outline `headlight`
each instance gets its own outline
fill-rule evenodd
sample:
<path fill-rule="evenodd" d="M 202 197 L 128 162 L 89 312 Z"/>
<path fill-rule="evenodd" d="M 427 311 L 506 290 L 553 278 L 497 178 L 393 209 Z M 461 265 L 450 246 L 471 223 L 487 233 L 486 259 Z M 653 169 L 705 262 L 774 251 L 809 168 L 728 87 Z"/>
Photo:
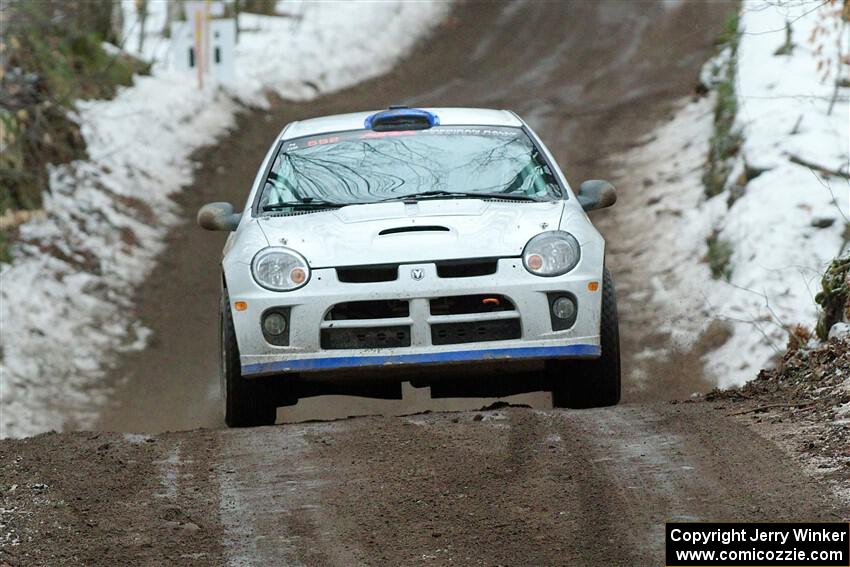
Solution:
<path fill-rule="evenodd" d="M 265 288 L 275 291 L 289 291 L 297 289 L 306 284 L 310 276 L 310 269 L 305 259 L 300 254 L 285 248 L 274 247 L 276 248 L 266 248 L 257 253 L 252 262 L 252 274 L 257 283 Z"/>
<path fill-rule="evenodd" d="M 563 231 L 548 231 L 534 237 L 527 243 L 523 253 L 523 264 L 528 271 L 539 276 L 550 277 L 562 275 L 573 269 L 580 260 L 580 247 L 578 241 L 570 233 Z"/>

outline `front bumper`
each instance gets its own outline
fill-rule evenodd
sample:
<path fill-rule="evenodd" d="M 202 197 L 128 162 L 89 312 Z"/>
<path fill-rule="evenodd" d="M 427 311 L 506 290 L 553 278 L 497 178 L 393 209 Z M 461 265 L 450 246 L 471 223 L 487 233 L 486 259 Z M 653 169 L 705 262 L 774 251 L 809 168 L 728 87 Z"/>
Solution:
<path fill-rule="evenodd" d="M 243 377 L 363 368 L 474 363 L 484 361 L 559 358 L 594 358 L 600 355 L 599 333 L 601 305 L 601 266 L 579 265 L 570 273 L 554 278 L 542 278 L 528 273 L 518 258 L 499 259 L 496 274 L 458 278 L 439 278 L 434 263 L 402 264 L 397 280 L 387 282 L 355 283 L 339 282 L 335 269 L 316 269 L 306 286 L 293 292 L 270 292 L 243 278 L 227 278 L 231 302 L 244 301 L 249 307 L 243 311 L 232 311 L 241 358 Z M 352 323 L 345 321 L 326 321 L 325 316 L 334 305 L 344 302 L 386 300 L 391 299 L 409 301 L 408 317 L 356 322 L 358 326 L 377 327 L 381 325 L 402 324 L 410 327 L 410 346 L 387 348 L 352 349 L 322 349 L 320 330 Z M 510 318 L 520 320 L 520 337 L 514 339 L 435 345 L 432 340 L 431 326 L 452 321 L 462 322 Z M 498 294 L 506 297 L 515 305 L 515 311 L 472 315 L 431 315 L 428 300 L 470 294 Z M 260 321 L 263 312 L 272 307 L 290 307 L 289 346 L 270 345 L 263 336 Z M 566 292 L 575 297 L 578 313 L 574 325 L 569 329 L 553 331 L 548 296 L 549 292 Z M 409 277 L 413 270 L 422 270 L 420 280 Z M 591 281 L 600 285 L 594 290 L 589 289 Z"/>
<path fill-rule="evenodd" d="M 574 345 L 530 347 L 498 348 L 427 352 L 416 354 L 407 354 L 371 356 L 333 356 L 318 358 L 289 359 L 243 365 L 242 370 L 243 375 L 259 376 L 284 373 L 315 371 L 327 371 L 345 369 L 371 367 L 383 367 L 405 365 L 440 365 L 502 360 L 511 361 L 534 359 L 565 358 L 594 358 L 600 355 L 599 345 L 583 344 Z"/>

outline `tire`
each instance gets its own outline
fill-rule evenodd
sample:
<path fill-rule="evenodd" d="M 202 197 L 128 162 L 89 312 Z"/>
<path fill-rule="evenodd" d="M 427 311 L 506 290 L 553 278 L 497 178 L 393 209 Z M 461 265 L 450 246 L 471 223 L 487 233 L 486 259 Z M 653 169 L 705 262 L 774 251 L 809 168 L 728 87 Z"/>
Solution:
<path fill-rule="evenodd" d="M 242 377 L 240 358 L 227 291 L 223 290 L 221 301 L 220 334 L 221 346 L 221 355 L 220 372 L 225 421 L 228 427 L 249 427 L 275 424 L 276 406 L 270 382 L 261 378 L 247 380 Z"/>
<path fill-rule="evenodd" d="M 612 277 L 608 269 L 604 267 L 600 332 L 601 354 L 599 359 L 570 361 L 564 360 L 552 360 L 547 362 L 547 372 L 552 384 L 553 407 L 582 408 L 612 406 L 619 403 L 621 395 L 621 376 L 618 321 L 616 293 Z"/>

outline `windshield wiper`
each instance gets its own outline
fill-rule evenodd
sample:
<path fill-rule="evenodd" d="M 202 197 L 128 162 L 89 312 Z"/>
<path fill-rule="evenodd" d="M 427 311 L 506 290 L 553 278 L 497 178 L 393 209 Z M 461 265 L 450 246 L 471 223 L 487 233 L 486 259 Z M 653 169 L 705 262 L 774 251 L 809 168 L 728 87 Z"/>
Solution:
<path fill-rule="evenodd" d="M 419 200 L 447 198 L 452 199 L 495 199 L 536 202 L 541 202 L 540 200 L 523 194 L 499 193 L 459 192 L 455 192 L 440 190 L 430 190 L 428 191 L 373 201 L 368 201 L 360 203 L 338 203 L 309 198 L 298 202 L 291 202 L 277 203 L 265 205 L 260 209 L 264 212 L 278 211 L 286 209 L 310 209 L 339 208 L 352 205 L 364 205 L 394 201 L 415 202 Z"/>
<path fill-rule="evenodd" d="M 343 203 L 337 203 L 311 199 L 306 199 L 299 202 L 288 202 L 269 204 L 265 205 L 260 209 L 264 212 L 277 211 L 290 208 L 294 209 L 313 208 L 340 208 L 347 205 Z"/>
<path fill-rule="evenodd" d="M 440 190 L 432 190 L 385 199 L 380 202 L 393 201 L 409 201 L 414 202 L 423 199 L 456 198 L 497 199 L 524 201 L 539 201 L 539 200 L 524 194 L 471 192 L 456 192 Z"/>

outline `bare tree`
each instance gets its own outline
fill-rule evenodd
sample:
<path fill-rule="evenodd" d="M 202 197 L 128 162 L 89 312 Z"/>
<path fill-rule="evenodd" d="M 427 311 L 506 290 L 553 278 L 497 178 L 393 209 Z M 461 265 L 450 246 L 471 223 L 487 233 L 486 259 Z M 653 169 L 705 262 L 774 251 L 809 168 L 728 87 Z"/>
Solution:
<path fill-rule="evenodd" d="M 233 5 L 235 25 L 235 43 L 239 43 L 240 30 L 239 21 L 239 17 L 241 10 L 241 0 L 234 0 Z"/>
<path fill-rule="evenodd" d="M 110 22 L 111 32 L 110 36 L 105 39 L 119 46 L 123 40 L 124 34 L 123 26 L 124 22 L 122 6 L 120 2 L 113 2 L 110 14 Z"/>
<path fill-rule="evenodd" d="M 825 82 L 831 79 L 834 74 L 835 86 L 827 114 L 831 114 L 839 92 L 839 88 L 850 80 L 842 75 L 842 67 L 850 64 L 850 55 L 843 51 L 842 39 L 845 35 L 844 31 L 850 20 L 850 0 L 826 0 L 820 7 L 818 20 L 812 31 L 808 41 L 812 46 L 818 59 L 817 70 L 821 73 L 822 81 Z M 835 34 L 835 43 L 829 46 L 826 40 L 831 34 L 830 32 L 837 29 L 839 33 Z"/>
<path fill-rule="evenodd" d="M 146 25 L 146 21 L 148 13 L 148 0 L 136 0 L 135 4 L 139 25 L 139 37 L 137 50 L 140 54 L 142 51 L 145 37 Z"/>
<path fill-rule="evenodd" d="M 179 0 L 167 0 L 166 16 L 164 26 L 162 32 L 162 36 L 169 39 L 171 36 L 171 29 L 173 22 L 180 20 L 181 16 L 182 2 Z"/>

